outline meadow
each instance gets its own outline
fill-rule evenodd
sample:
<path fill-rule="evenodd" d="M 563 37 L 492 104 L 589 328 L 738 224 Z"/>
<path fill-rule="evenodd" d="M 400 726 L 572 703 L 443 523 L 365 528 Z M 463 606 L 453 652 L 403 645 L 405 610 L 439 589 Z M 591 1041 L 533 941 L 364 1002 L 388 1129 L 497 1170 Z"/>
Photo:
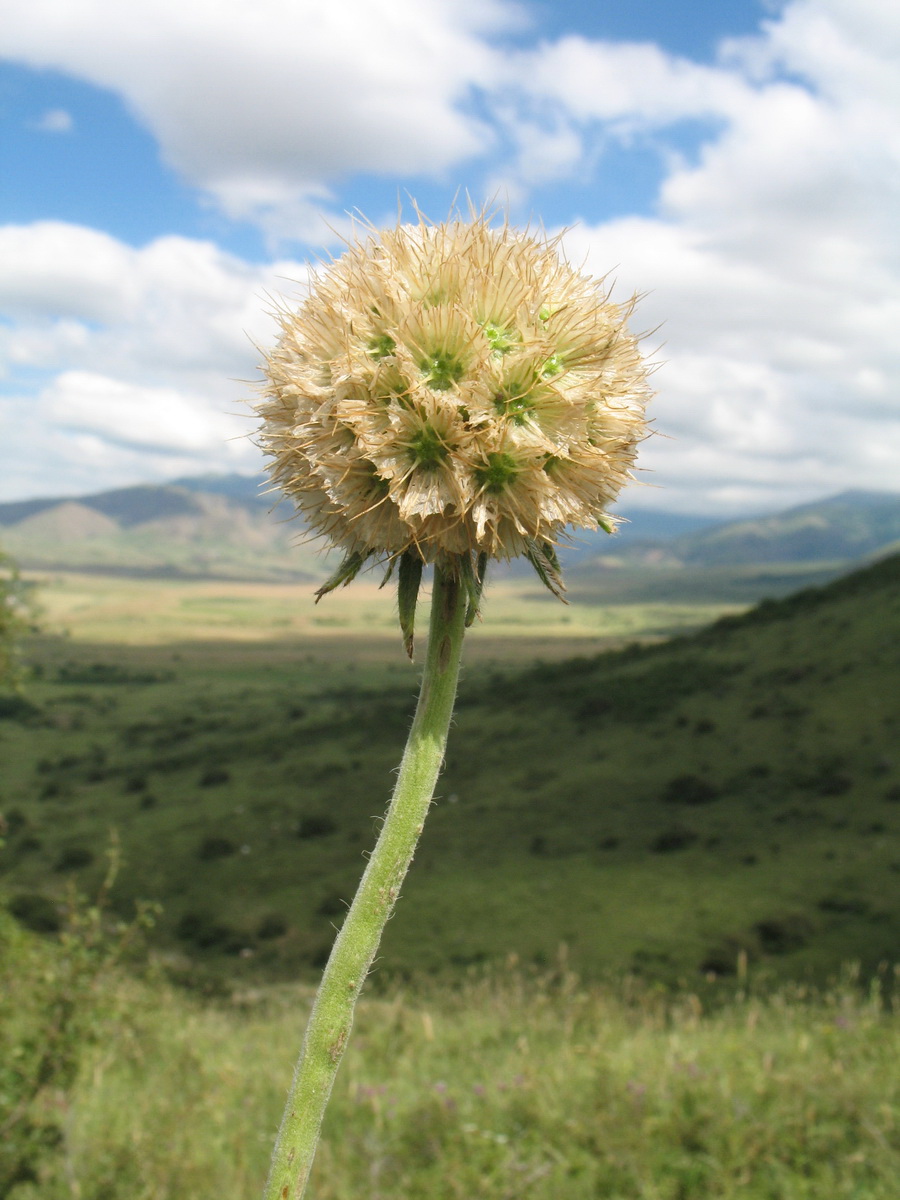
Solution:
<path fill-rule="evenodd" d="M 392 591 L 364 578 L 314 604 L 315 584 L 148 578 L 94 574 L 29 574 L 40 598 L 44 629 L 79 644 L 164 646 L 216 642 L 309 642 L 311 653 L 324 648 L 324 661 L 370 656 L 373 642 L 390 642 L 385 661 L 398 660 L 396 606 Z M 684 600 L 671 598 L 671 586 L 650 600 L 636 599 L 629 588 L 610 601 L 606 592 L 578 589 L 570 603 L 560 604 L 533 579 L 504 578 L 491 585 L 485 618 L 471 630 L 466 650 L 478 659 L 499 654 L 497 642 L 515 640 L 505 654 L 526 663 L 541 653 L 548 641 L 561 641 L 556 654 L 595 652 L 620 639 L 652 639 L 695 628 L 747 606 L 743 596 L 707 599 L 693 595 Z M 427 605 L 420 619 L 420 627 L 427 630 Z"/>
<path fill-rule="evenodd" d="M 630 976 L 608 985 L 584 985 L 562 956 L 540 972 L 516 962 L 461 973 L 452 988 L 420 980 L 371 989 L 360 1005 L 353 1039 L 336 1086 L 310 1188 L 312 1200 L 397 1200 L 597 1200 L 893 1200 L 900 1164 L 900 1037 L 893 972 L 883 971 L 863 990 L 851 972 L 824 992 L 797 985 L 773 988 L 746 973 L 712 999 L 690 990 L 673 995 Z M 7 1113 L 0 1155 L 0 1195 L 15 1200 L 200 1200 L 259 1195 L 296 1043 L 311 999 L 311 989 L 293 986 L 238 989 L 226 998 L 202 1001 L 119 956 L 129 931 L 98 936 L 97 910 L 82 910 L 68 925 L 60 947 L 0 920 L 0 1021 L 16 1050 L 0 1070 L 2 1092 L 20 1099 Z"/>
<path fill-rule="evenodd" d="M 312 1197 L 722 1198 L 893 1197 L 898 1173 L 897 1028 L 892 996 L 900 926 L 900 773 L 898 769 L 900 560 L 891 559 L 846 579 L 741 613 L 734 601 L 705 609 L 625 602 L 617 614 L 578 597 L 569 610 L 537 599 L 521 580 L 498 584 L 470 641 L 445 774 L 399 909 L 390 924 L 330 1117 Z M 388 593 L 357 587 L 312 607 L 307 588 L 77 576 L 42 589 L 46 632 L 31 645 L 27 700 L 7 698 L 0 725 L 6 843 L 0 880 L 13 919 L 4 918 L 2 1032 L 15 1051 L 0 1076 L 14 1156 L 4 1197 L 169 1198 L 256 1194 L 314 982 L 375 835 L 413 706 L 417 669 L 402 657 Z M 147 963 L 122 962 L 112 948 L 142 901 L 152 903 Z M 122 858 L 115 887 L 103 889 L 109 846 Z M 75 894 L 103 899 L 103 910 L 73 903 Z"/>

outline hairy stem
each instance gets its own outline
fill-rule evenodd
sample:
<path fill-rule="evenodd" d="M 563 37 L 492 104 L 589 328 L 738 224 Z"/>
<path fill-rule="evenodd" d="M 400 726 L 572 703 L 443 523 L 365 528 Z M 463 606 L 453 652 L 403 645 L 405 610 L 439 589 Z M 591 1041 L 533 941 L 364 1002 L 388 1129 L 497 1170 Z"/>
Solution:
<path fill-rule="evenodd" d="M 427 657 L 416 712 L 402 760 L 395 790 L 379 837 L 352 904 L 333 947 L 312 1010 L 273 1155 L 264 1200 L 301 1200 L 308 1180 L 329 1095 L 350 1034 L 355 1005 L 411 861 L 427 813 L 442 764 L 455 697 L 468 598 L 456 579 L 436 566 Z"/>

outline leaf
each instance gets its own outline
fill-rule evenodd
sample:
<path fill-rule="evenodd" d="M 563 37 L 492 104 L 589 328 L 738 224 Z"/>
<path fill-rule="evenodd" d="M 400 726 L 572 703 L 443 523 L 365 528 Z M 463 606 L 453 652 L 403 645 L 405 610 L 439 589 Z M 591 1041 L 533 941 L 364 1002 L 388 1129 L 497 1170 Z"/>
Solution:
<path fill-rule="evenodd" d="M 415 550 L 406 550 L 400 557 L 398 575 L 398 604 L 400 624 L 407 656 L 412 660 L 414 645 L 414 625 L 417 602 L 424 564 L 420 555 Z"/>
<path fill-rule="evenodd" d="M 535 570 L 539 578 L 552 594 L 565 603 L 568 603 L 564 597 L 565 587 L 562 577 L 560 564 L 553 544 L 546 541 L 528 541 L 525 555 Z"/>
<path fill-rule="evenodd" d="M 486 574 L 488 556 L 485 552 L 478 555 L 473 566 L 471 556 L 467 553 L 459 557 L 460 567 L 460 577 L 467 594 L 468 600 L 465 624 L 467 628 L 471 626 L 479 614 Z"/>
<path fill-rule="evenodd" d="M 341 586 L 347 586 L 357 575 L 371 555 L 372 551 L 353 551 L 348 553 L 341 564 L 331 577 L 316 591 L 316 603 L 329 593 Z"/>

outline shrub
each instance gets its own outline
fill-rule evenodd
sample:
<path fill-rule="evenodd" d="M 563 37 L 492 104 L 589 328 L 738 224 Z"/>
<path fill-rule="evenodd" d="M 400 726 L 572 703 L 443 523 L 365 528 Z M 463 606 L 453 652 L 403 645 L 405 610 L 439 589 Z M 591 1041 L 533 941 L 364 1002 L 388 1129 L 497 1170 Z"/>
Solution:
<path fill-rule="evenodd" d="M 220 835 L 211 835 L 202 840 L 197 851 L 198 858 L 202 861 L 210 861 L 234 855 L 239 847 L 231 839 Z"/>
<path fill-rule="evenodd" d="M 805 918 L 799 915 L 790 915 L 785 917 L 766 919 L 756 923 L 753 928 L 763 952 L 775 955 L 785 954 L 803 947 L 808 943 L 811 931 L 809 923 Z"/>
<path fill-rule="evenodd" d="M 328 917 L 339 916 L 345 916 L 348 906 L 347 901 L 337 892 L 329 894 L 323 898 L 317 908 L 317 914 Z"/>
<path fill-rule="evenodd" d="M 330 835 L 337 831 L 337 824 L 331 817 L 325 814 L 312 814 L 301 818 L 297 827 L 297 836 L 301 839 L 313 839 Z"/>
<path fill-rule="evenodd" d="M 57 904 L 45 895 L 37 893 L 20 893 L 9 901 L 8 910 L 25 928 L 38 933 L 57 933 L 61 927 L 61 918 Z"/>
<path fill-rule="evenodd" d="M 267 940 L 283 936 L 287 932 L 288 926 L 286 921 L 280 914 L 266 914 L 259 922 L 256 931 L 256 936 L 261 940 Z"/>
<path fill-rule="evenodd" d="M 180 919 L 176 926 L 176 934 L 180 939 L 191 942 L 200 949 L 215 949 L 223 952 L 236 954 L 247 945 L 248 938 L 232 927 L 205 913 L 187 912 Z"/>
<path fill-rule="evenodd" d="M 80 869 L 92 865 L 95 857 L 93 851 L 86 847 L 80 846 L 70 846 L 61 851 L 53 867 L 56 872 L 64 872 Z"/>
<path fill-rule="evenodd" d="M 691 774 L 684 774 L 670 780 L 665 788 L 662 799 L 667 803 L 675 803 L 693 806 L 707 804 L 717 799 L 720 794 L 718 789 L 708 781 L 698 776 Z"/>
<path fill-rule="evenodd" d="M 230 773 L 227 769 L 220 767 L 211 767 L 206 769 L 200 779 L 200 786 L 207 787 L 218 786 L 229 782 L 231 777 Z"/>
<path fill-rule="evenodd" d="M 650 844 L 650 850 L 654 853 L 667 853 L 684 849 L 695 843 L 698 839 L 698 835 L 693 831 L 681 825 L 671 827 L 658 835 Z"/>
<path fill-rule="evenodd" d="M 136 937 L 149 922 L 149 912 L 142 908 L 133 922 L 109 924 L 103 907 L 115 874 L 115 861 L 95 903 L 91 904 L 70 893 L 67 903 L 58 907 L 45 896 L 27 893 L 13 898 L 5 912 L 0 904 L 0 1091 L 0 1197 L 45 1195 L 43 1184 L 66 1150 L 66 1126 L 57 1116 L 67 1112 L 83 1055 L 92 1042 L 108 1035 L 114 1000 L 108 983 L 118 960 L 135 945 Z M 59 934 L 53 939 L 37 936 L 37 932 Z"/>

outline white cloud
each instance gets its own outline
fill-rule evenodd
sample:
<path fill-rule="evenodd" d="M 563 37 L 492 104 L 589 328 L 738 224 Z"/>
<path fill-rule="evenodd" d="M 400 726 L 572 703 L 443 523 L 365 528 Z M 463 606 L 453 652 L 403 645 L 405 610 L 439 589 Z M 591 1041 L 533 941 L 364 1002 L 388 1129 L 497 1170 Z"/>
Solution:
<path fill-rule="evenodd" d="M 488 9 L 471 0 L 349 0 L 327 7 L 311 0 L 202 0 L 198 3 L 34 0 L 0 30 L 0 52 L 40 66 L 55 66 L 119 92 L 157 138 L 165 157 L 231 214 L 256 219 L 274 235 L 322 238 L 321 212 L 336 203 L 342 180 L 358 171 L 443 178 L 470 158 L 517 204 L 547 181 L 584 180 L 611 140 L 656 145 L 664 171 L 655 214 L 598 223 L 591 211 L 566 240 L 572 259 L 599 275 L 615 267 L 618 295 L 647 290 L 635 320 L 646 328 L 662 324 L 657 425 L 672 437 L 650 439 L 642 462 L 668 490 L 638 496 L 641 503 L 728 511 L 785 504 L 851 486 L 897 488 L 900 291 L 900 11 L 880 0 L 791 0 L 753 36 L 726 42 L 711 66 L 670 55 L 656 46 L 611 43 L 573 36 L 510 50 L 491 37 L 515 13 L 499 0 Z M 0 302 L 13 317 L 0 331 L 0 352 L 12 381 L 29 368 L 60 375 L 65 383 L 33 403 L 58 440 L 116 473 L 148 452 L 153 473 L 187 457 L 213 465 L 223 431 L 212 414 L 234 407 L 246 388 L 227 380 L 254 375 L 252 341 L 272 338 L 264 295 L 284 289 L 279 274 L 304 280 L 300 263 L 253 267 L 207 243 L 171 236 L 137 250 L 95 230 L 42 223 L 0 230 Z M 186 442 L 152 433 L 154 411 L 162 426 L 193 430 Z M 686 121 L 703 136 L 688 154 L 677 130 Z"/>
<path fill-rule="evenodd" d="M 187 5 L 180 0 L 80 0 L 34 0 L 5 22 L 0 37 L 0 52 L 35 66 L 61 69 L 121 94 L 158 140 L 165 158 L 188 179 L 214 194 L 230 215 L 284 223 L 285 208 L 306 208 L 328 196 L 328 182 L 348 173 L 369 171 L 388 175 L 441 172 L 486 149 L 493 135 L 488 126 L 464 110 L 473 86 L 490 84 L 494 60 L 484 36 L 493 28 L 516 19 L 515 9 L 499 0 L 464 0 L 345 0 L 329 5 L 316 0 L 202 0 Z"/>
<path fill-rule="evenodd" d="M 739 110 L 745 101 L 748 86 L 738 74 L 670 55 L 654 44 L 593 41 L 581 36 L 571 35 L 509 58 L 503 78 L 508 87 L 520 89 L 532 97 L 553 102 L 578 122 L 601 121 L 618 123 L 620 130 L 670 125 L 687 118 L 720 117 Z"/>
<path fill-rule="evenodd" d="M 54 134 L 71 132 L 74 126 L 73 118 L 68 111 L 61 109 L 49 109 L 41 117 L 32 123 L 32 127 L 35 131 Z"/>
<path fill-rule="evenodd" d="M 643 463 L 665 475 L 675 506 L 765 507 L 851 487 L 898 488 L 900 346 L 894 333 L 900 321 L 900 124 L 895 86 L 882 68 L 890 46 L 900 66 L 900 14 L 877 28 L 873 8 L 822 0 L 790 5 L 763 37 L 728 46 L 729 62 L 751 63 L 757 81 L 695 165 L 677 165 L 663 185 L 659 218 L 628 219 L 574 230 L 567 238 L 572 257 L 599 271 L 619 262 L 622 287 L 650 290 L 639 311 L 647 324 L 662 323 L 665 364 L 659 373 L 658 425 L 679 440 L 649 442 Z M 791 83 L 775 76 L 786 70 L 795 76 Z"/>
<path fill-rule="evenodd" d="M 102 232 L 60 222 L 38 222 L 31 225 L 0 227 L 0 305 L 14 321 L 6 336 L 6 352 L 12 362 L 48 368 L 74 367 L 106 371 L 132 365 L 162 383 L 197 371 L 220 375 L 246 371 L 253 360 L 252 342 L 266 338 L 271 327 L 266 296 L 291 287 L 301 287 L 307 276 L 307 265 L 289 260 L 255 267 L 209 243 L 176 236 L 162 237 L 137 250 Z"/>
<path fill-rule="evenodd" d="M 49 419 L 63 430 L 92 435 L 115 445 L 149 450 L 155 453 L 200 455 L 212 447 L 223 447 L 235 434 L 234 426 L 225 413 L 211 406 L 204 396 L 186 394 L 171 388 L 147 387 L 84 371 L 64 371 L 38 399 Z"/>
<path fill-rule="evenodd" d="M 275 333 L 272 295 L 303 290 L 307 266 L 290 260 L 255 267 L 207 243 L 167 236 L 137 250 L 97 231 L 57 222 L 40 222 L 32 225 L 0 227 L 0 306 L 9 316 L 0 327 L 0 375 L 11 382 L 4 400 L 5 462 L 0 494 L 17 495 L 35 474 L 46 481 L 37 490 L 78 490 L 86 474 L 100 470 L 103 482 L 165 477 L 194 470 L 255 469 L 260 457 L 246 437 L 253 424 L 245 400 L 252 397 L 259 356 L 255 344 L 270 343 Z M 19 461 L 17 445 L 29 430 L 32 458 L 43 461 L 32 470 Z M 32 396 L 15 384 L 35 371 L 47 382 Z"/>

